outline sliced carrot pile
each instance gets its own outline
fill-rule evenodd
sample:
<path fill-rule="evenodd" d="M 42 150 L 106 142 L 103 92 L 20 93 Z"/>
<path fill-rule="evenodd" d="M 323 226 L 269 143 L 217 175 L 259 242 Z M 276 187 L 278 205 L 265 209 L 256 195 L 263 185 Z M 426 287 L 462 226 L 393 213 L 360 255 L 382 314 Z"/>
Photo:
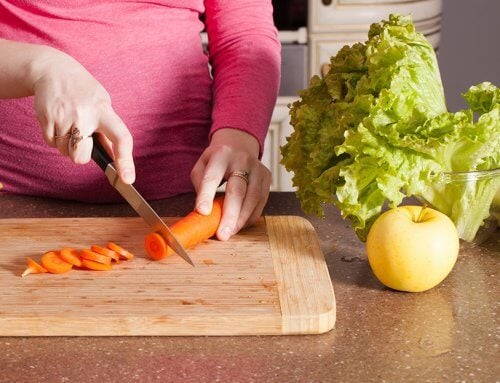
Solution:
<path fill-rule="evenodd" d="M 95 252 L 109 257 L 113 260 L 115 261 L 119 261 L 120 259 L 120 255 L 116 252 L 110 249 L 106 248 L 96 245 L 92 245 L 91 248 L 91 250 Z"/>
<path fill-rule="evenodd" d="M 112 259 L 108 256 L 100 254 L 88 249 L 83 249 L 81 252 L 81 257 L 84 259 L 91 260 L 100 263 L 108 265 L 110 265 Z"/>
<path fill-rule="evenodd" d="M 111 250 L 115 251 L 117 253 L 124 259 L 129 260 L 133 258 L 134 256 L 134 254 L 125 249 L 119 245 L 113 242 L 108 242 L 107 245 L 107 247 Z"/>
<path fill-rule="evenodd" d="M 107 271 L 112 269 L 112 267 L 110 264 L 106 264 L 98 262 L 83 258 L 82 261 L 82 265 L 87 268 L 91 270 L 98 271 Z"/>
<path fill-rule="evenodd" d="M 72 248 L 62 248 L 60 252 L 60 257 L 65 261 L 73 265 L 74 266 L 80 267 L 82 265 L 81 258 L 78 251 Z"/>
<path fill-rule="evenodd" d="M 182 246 L 187 249 L 191 248 L 204 241 L 214 236 L 221 221 L 224 197 L 219 197 L 214 200 L 212 210 L 209 215 L 202 215 L 195 210 L 179 220 L 170 227 L 175 236 Z M 174 253 L 172 249 L 168 247 L 163 237 L 158 233 L 150 233 L 145 238 L 144 246 L 148 256 L 155 260 L 160 260 Z"/>
<path fill-rule="evenodd" d="M 20 276 L 24 277 L 29 274 L 48 273 L 61 274 L 69 271 L 74 267 L 82 267 L 87 270 L 104 271 L 112 270 L 112 261 L 119 263 L 122 258 L 128 260 L 133 258 L 133 254 L 121 246 L 111 242 L 113 248 L 93 244 L 89 248 L 79 250 L 69 247 L 65 247 L 59 250 L 54 250 L 44 253 L 41 258 L 41 264 L 38 263 L 29 256 L 27 260 L 27 267 Z"/>
<path fill-rule="evenodd" d="M 27 267 L 22 274 L 21 277 L 24 277 L 29 274 L 46 273 L 47 273 L 47 270 L 38 263 L 32 259 L 33 258 L 28 257 L 27 262 Z"/>
<path fill-rule="evenodd" d="M 49 272 L 55 274 L 59 274 L 68 272 L 72 269 L 73 265 L 63 260 L 60 256 L 60 252 L 56 251 L 50 251 L 43 254 L 41 260 L 42 266 Z"/>

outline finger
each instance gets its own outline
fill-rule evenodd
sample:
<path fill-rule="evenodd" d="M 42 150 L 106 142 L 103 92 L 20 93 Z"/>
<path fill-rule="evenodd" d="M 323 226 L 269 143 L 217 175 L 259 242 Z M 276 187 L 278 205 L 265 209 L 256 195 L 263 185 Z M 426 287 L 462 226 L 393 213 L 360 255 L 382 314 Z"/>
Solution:
<path fill-rule="evenodd" d="M 253 173 L 258 173 L 254 176 L 249 178 L 249 185 L 247 192 L 235 230 L 232 234 L 235 234 L 244 227 L 253 224 L 261 215 L 268 198 L 271 182 L 271 174 L 269 170 L 260 164 L 259 168 Z"/>
<path fill-rule="evenodd" d="M 227 241 L 235 231 L 247 190 L 247 182 L 240 177 L 234 176 L 230 176 L 227 181 L 222 216 L 217 233 L 217 238 L 223 241 Z"/>
<path fill-rule="evenodd" d="M 69 156 L 69 142 L 70 140 L 68 135 L 73 124 L 74 120 L 70 107 L 66 103 L 60 102 L 62 103 L 55 103 L 51 109 L 50 108 L 51 114 L 54 120 L 54 130 L 55 136 L 54 138 L 56 146 L 60 153 L 65 156 Z"/>
<path fill-rule="evenodd" d="M 131 134 L 124 123 L 116 113 L 112 110 L 102 115 L 99 126 L 96 131 L 101 133 L 111 141 L 113 150 L 114 160 L 118 173 L 123 182 L 130 184 L 135 181 L 135 167 L 132 154 L 133 150 L 133 139 Z"/>
<path fill-rule="evenodd" d="M 75 148 L 70 140 L 68 143 L 69 147 L 69 155 L 73 162 L 77 164 L 85 164 L 91 161 L 92 146 L 93 147 L 91 136 L 96 127 L 96 123 L 80 118 L 78 121 L 73 124 L 72 128 L 78 128 L 79 133 L 78 133 L 81 138 L 81 140 L 77 142 Z"/>
<path fill-rule="evenodd" d="M 55 137 L 55 126 L 53 121 L 45 120 L 47 121 L 42 124 L 41 125 L 42 133 L 44 140 L 48 146 L 55 148 L 57 148 Z"/>
<path fill-rule="evenodd" d="M 208 162 L 206 157 L 203 153 L 193 167 L 191 171 L 190 177 L 196 193 L 198 194 L 199 190 L 200 190 L 201 184 L 203 177 L 204 172 Z"/>
<path fill-rule="evenodd" d="M 74 163 L 79 164 L 86 164 L 90 162 L 92 152 L 93 144 L 91 136 L 85 136 L 77 145 L 76 149 L 70 148 L 69 154 Z"/>
<path fill-rule="evenodd" d="M 72 126 L 71 121 L 67 120 L 63 121 L 59 120 L 59 121 L 56 120 L 54 127 L 55 134 L 54 138 L 56 146 L 60 153 L 65 156 L 69 156 L 69 149 L 70 139 L 68 135 Z"/>
<path fill-rule="evenodd" d="M 258 220 L 262 217 L 263 211 L 268 199 L 267 195 L 266 198 L 262 199 L 259 203 L 254 211 L 248 219 L 240 229 L 252 226 L 253 225 L 258 222 Z"/>
<path fill-rule="evenodd" d="M 227 167 L 227 161 L 224 156 L 217 155 L 211 157 L 204 170 L 198 189 L 195 203 L 196 209 L 200 214 L 207 215 L 211 212 L 216 191 L 224 177 Z"/>
<path fill-rule="evenodd" d="M 99 142 L 109 156 L 114 159 L 115 157 L 113 150 L 113 145 L 111 141 L 103 134 L 98 132 L 97 128 L 93 135 L 96 135 Z"/>
<path fill-rule="evenodd" d="M 236 223 L 233 230 L 232 235 L 236 234 L 247 222 L 249 218 L 254 212 L 261 199 L 266 196 L 262 196 L 262 186 L 261 177 L 254 176 L 249 179 L 249 183 L 244 200 L 242 202 L 241 210 Z"/>
<path fill-rule="evenodd" d="M 46 144 L 51 147 L 56 147 L 55 138 L 54 140 L 55 133 L 54 128 L 55 130 L 54 123 L 47 115 L 48 114 L 36 113 L 36 117 L 39 123 L 40 127 L 42 131 L 42 136 Z"/>
<path fill-rule="evenodd" d="M 241 223 L 241 225 L 238 230 L 242 229 L 241 228 L 250 226 L 254 224 L 258 221 L 262 215 L 264 208 L 267 203 L 269 195 L 269 191 L 271 182 L 269 177 L 269 182 L 264 182 L 262 189 L 262 190 L 264 193 L 250 216 L 246 221 Z"/>

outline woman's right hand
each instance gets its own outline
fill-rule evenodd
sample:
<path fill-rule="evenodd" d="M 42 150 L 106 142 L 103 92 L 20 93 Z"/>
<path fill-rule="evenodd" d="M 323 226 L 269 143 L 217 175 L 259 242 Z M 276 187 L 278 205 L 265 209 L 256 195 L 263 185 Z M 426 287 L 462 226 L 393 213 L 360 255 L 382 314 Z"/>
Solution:
<path fill-rule="evenodd" d="M 112 108 L 110 95 L 98 81 L 75 59 L 64 53 L 49 47 L 45 47 L 43 53 L 32 67 L 36 116 L 41 126 L 44 139 L 49 146 L 55 147 L 65 156 L 69 156 L 76 164 L 84 164 L 90 162 L 92 149 L 92 133 L 100 133 L 101 141 L 114 158 L 118 173 L 125 183 L 133 183 L 135 179 L 135 168 L 132 155 L 133 142 L 132 136 L 124 123 Z M 69 133 L 76 127 L 83 138 L 74 148 L 71 144 Z"/>

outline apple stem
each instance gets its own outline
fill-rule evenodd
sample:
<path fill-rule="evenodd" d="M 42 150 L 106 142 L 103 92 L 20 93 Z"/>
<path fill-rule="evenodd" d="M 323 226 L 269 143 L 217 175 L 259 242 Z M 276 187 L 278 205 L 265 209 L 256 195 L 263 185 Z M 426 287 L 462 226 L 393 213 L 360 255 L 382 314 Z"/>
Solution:
<path fill-rule="evenodd" d="M 421 222 L 421 221 L 423 214 L 424 210 L 428 207 L 427 204 L 424 203 L 421 209 L 418 217 L 416 223 Z"/>

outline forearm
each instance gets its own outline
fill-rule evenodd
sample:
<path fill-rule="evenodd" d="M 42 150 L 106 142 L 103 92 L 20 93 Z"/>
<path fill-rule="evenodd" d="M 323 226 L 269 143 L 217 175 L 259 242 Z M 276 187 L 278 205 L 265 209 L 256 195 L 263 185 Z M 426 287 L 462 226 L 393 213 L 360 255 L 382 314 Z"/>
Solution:
<path fill-rule="evenodd" d="M 280 76 L 279 56 L 273 46 L 274 41 L 262 42 L 259 46 L 249 46 L 236 52 L 236 48 L 228 51 L 226 56 L 216 66 L 214 76 L 214 94 L 212 118 L 213 122 L 211 134 L 222 128 L 233 128 L 240 129 L 254 136 L 259 142 L 261 152 L 277 96 Z M 221 58 L 226 54 L 222 53 Z"/>
<path fill-rule="evenodd" d="M 11 41 L 10 40 L 0 39 L 0 99 L 25 97 L 34 95 L 34 85 L 39 76 L 44 66 L 48 65 L 51 59 L 55 56 L 64 56 L 63 53 L 51 47 Z"/>
<path fill-rule="evenodd" d="M 209 49 L 214 78 L 213 93 L 212 134 L 219 129 L 229 127 L 242 130 L 254 136 L 259 142 L 261 149 L 266 135 L 278 91 L 280 76 L 280 45 L 272 17 L 271 0 L 243 0 L 232 2 L 217 0 L 206 0 L 206 24 L 209 40 Z"/>

